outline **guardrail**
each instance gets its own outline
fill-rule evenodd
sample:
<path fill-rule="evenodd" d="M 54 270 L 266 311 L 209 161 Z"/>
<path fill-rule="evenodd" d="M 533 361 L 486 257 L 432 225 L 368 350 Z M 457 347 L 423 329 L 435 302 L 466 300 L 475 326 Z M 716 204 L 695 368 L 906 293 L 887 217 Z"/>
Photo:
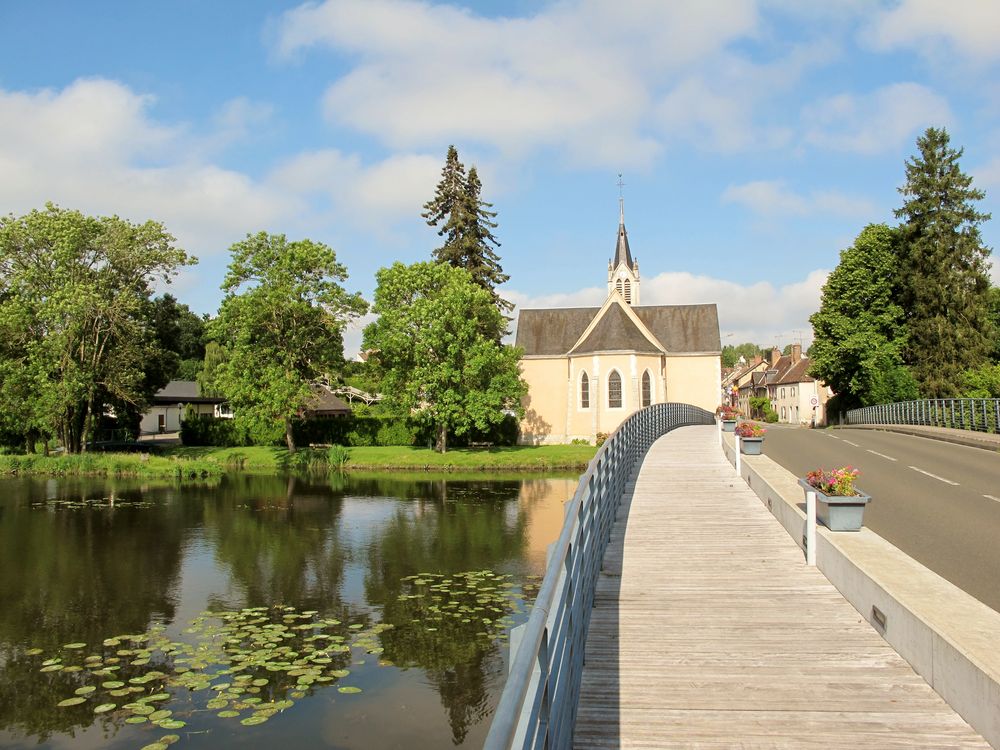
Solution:
<path fill-rule="evenodd" d="M 484 746 L 485 750 L 508 750 L 512 748 L 544 748 L 551 750 L 571 747 L 584 660 L 584 647 L 599 573 L 621 498 L 634 466 L 657 438 L 680 426 L 714 423 L 714 414 L 692 405 L 658 403 L 633 414 L 607 439 L 587 468 L 566 511 L 566 517 L 560 536 L 552 548 L 542 584 L 527 622 L 512 633 L 510 672 Z"/>
<path fill-rule="evenodd" d="M 895 424 L 933 426 L 996 433 L 1000 432 L 1000 399 L 983 399 L 958 398 L 954 399 L 931 399 L 870 406 L 846 411 L 844 424 Z"/>

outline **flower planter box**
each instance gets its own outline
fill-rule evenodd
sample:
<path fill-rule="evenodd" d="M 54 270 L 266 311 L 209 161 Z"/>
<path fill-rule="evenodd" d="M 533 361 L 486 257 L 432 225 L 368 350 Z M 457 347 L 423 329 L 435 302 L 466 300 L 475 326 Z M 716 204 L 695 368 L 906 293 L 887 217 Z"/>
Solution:
<path fill-rule="evenodd" d="M 741 453 L 748 455 L 761 455 L 763 439 L 763 437 L 741 437 L 740 440 Z"/>
<path fill-rule="evenodd" d="M 854 496 L 835 496 L 827 495 L 809 484 L 806 480 L 800 478 L 799 483 L 803 488 L 805 492 L 815 491 L 817 499 L 817 519 L 832 531 L 859 531 L 863 522 L 863 515 L 865 507 L 871 500 L 870 496 L 860 492 Z"/>
<path fill-rule="evenodd" d="M 737 420 L 726 420 L 721 420 L 722 426 L 722 431 L 731 433 L 734 432 Z"/>

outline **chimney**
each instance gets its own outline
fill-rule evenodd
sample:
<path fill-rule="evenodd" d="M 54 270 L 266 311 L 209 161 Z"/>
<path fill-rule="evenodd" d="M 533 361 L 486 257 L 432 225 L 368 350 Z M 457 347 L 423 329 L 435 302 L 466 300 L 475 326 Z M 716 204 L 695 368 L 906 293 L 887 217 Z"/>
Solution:
<path fill-rule="evenodd" d="M 763 359 L 762 355 L 758 354 L 759 355 L 755 355 L 752 361 L 752 364 L 755 365 L 762 363 Z"/>
<path fill-rule="evenodd" d="M 796 363 L 800 361 L 802 357 L 801 344 L 793 344 L 791 356 L 792 356 L 792 362 Z"/>
<path fill-rule="evenodd" d="M 776 366 L 781 356 L 781 351 L 776 347 L 771 350 L 770 359 L 771 365 L 772 367 Z"/>

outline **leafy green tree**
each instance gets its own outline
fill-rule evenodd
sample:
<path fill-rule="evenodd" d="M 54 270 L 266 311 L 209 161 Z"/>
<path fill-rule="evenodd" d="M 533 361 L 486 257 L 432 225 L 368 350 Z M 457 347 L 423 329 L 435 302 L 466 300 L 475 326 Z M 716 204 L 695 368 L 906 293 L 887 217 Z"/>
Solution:
<path fill-rule="evenodd" d="M 841 251 L 840 262 L 823 287 L 820 309 L 809 318 L 815 330 L 810 374 L 830 386 L 840 397 L 845 408 L 914 398 L 916 394 L 912 377 L 903 365 L 902 350 L 906 343 L 904 313 L 896 299 L 897 241 L 898 232 L 883 224 L 871 224 L 861 231 L 853 246 Z"/>
<path fill-rule="evenodd" d="M 443 263 L 425 262 L 408 266 L 398 263 L 378 271 L 374 310 L 380 317 L 364 330 L 364 348 L 375 351 L 370 360 L 381 380 L 380 391 L 399 409 L 413 412 L 418 421 L 433 428 L 437 438 L 436 450 L 445 452 L 449 430 L 460 436 L 473 428 L 483 430 L 503 420 L 506 413 L 522 414 L 521 399 L 528 390 L 519 373 L 519 350 L 499 343 L 507 325 L 489 292 L 475 283 L 467 271 Z"/>
<path fill-rule="evenodd" d="M 431 227 L 439 227 L 438 234 L 445 238 L 444 244 L 432 253 L 436 259 L 468 271 L 478 285 L 490 292 L 492 299 L 501 311 L 509 312 L 514 306 L 496 293 L 495 288 L 510 278 L 504 274 L 495 248 L 500 244 L 492 232 L 497 226 L 491 204 L 481 199 L 482 184 L 475 166 L 471 167 L 467 175 L 454 146 L 449 146 L 444 167 L 434 198 L 425 204 L 423 216 Z"/>
<path fill-rule="evenodd" d="M 47 203 L 45 211 L 35 210 L 22 217 L 0 217 L 0 398 L 4 404 L 17 404 L 15 411 L 25 433 L 59 437 L 68 452 L 80 452 L 107 405 L 137 411 L 145 407 L 154 391 L 145 372 L 158 355 L 154 332 L 148 316 L 152 287 L 156 281 L 169 281 L 179 266 L 193 262 L 157 221 L 134 225 L 117 217 L 91 217 Z"/>
<path fill-rule="evenodd" d="M 741 356 L 749 364 L 755 356 L 762 355 L 764 350 L 756 344 L 748 342 L 735 345 L 727 345 L 722 348 L 722 367 L 732 367 L 736 366 Z"/>
<path fill-rule="evenodd" d="M 976 368 L 965 371 L 962 375 L 961 384 L 961 396 L 968 398 L 991 398 L 1000 399 L 1000 363 L 989 363 Z"/>
<path fill-rule="evenodd" d="M 347 321 L 367 311 L 367 305 L 359 294 L 349 294 L 338 282 L 347 279 L 347 271 L 330 247 L 307 239 L 289 242 L 284 235 L 261 232 L 231 246 L 232 258 L 222 288 L 226 293 L 217 318 L 209 323 L 210 335 L 225 348 L 228 356 L 215 367 L 211 384 L 226 396 L 238 419 L 256 434 L 266 434 L 283 426 L 288 451 L 296 450 L 291 420 L 302 411 L 310 396 L 313 381 L 339 368 L 343 361 L 342 331 Z"/>
<path fill-rule="evenodd" d="M 152 321 L 163 360 L 163 367 L 169 379 L 194 380 L 203 363 L 205 352 L 205 320 L 192 311 L 186 304 L 179 303 L 176 298 L 169 294 L 164 294 L 152 300 L 151 309 Z"/>
<path fill-rule="evenodd" d="M 948 397 L 958 395 L 961 372 L 984 364 L 991 349 L 987 274 L 989 251 L 982 243 L 978 226 L 991 217 L 977 210 L 974 203 L 986 197 L 983 191 L 972 187 L 972 178 L 961 171 L 958 162 L 964 150 L 949 148 L 949 136 L 944 129 L 929 128 L 917 141 L 919 154 L 906 162 L 906 184 L 899 190 L 905 198 L 903 206 L 894 213 L 901 219 L 900 265 L 903 271 L 902 306 L 906 310 L 909 339 L 904 355 L 925 397 Z"/>
<path fill-rule="evenodd" d="M 991 287 L 989 291 L 989 298 L 990 316 L 992 324 L 991 340 L 993 341 L 993 347 L 990 357 L 993 362 L 1000 364 L 1000 287 Z"/>

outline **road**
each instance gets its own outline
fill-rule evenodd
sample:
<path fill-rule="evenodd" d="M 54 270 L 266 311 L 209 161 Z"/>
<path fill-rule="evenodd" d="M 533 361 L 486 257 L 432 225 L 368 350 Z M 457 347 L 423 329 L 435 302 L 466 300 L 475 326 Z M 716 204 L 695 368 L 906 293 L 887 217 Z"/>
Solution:
<path fill-rule="evenodd" d="M 992 608 L 1000 612 L 1000 453 L 907 435 L 869 430 L 836 429 L 816 430 L 769 424 L 762 452 L 800 478 L 815 468 L 829 469 L 847 465 L 860 469 L 857 485 L 873 498 L 865 512 L 864 524 L 915 559 Z"/>

